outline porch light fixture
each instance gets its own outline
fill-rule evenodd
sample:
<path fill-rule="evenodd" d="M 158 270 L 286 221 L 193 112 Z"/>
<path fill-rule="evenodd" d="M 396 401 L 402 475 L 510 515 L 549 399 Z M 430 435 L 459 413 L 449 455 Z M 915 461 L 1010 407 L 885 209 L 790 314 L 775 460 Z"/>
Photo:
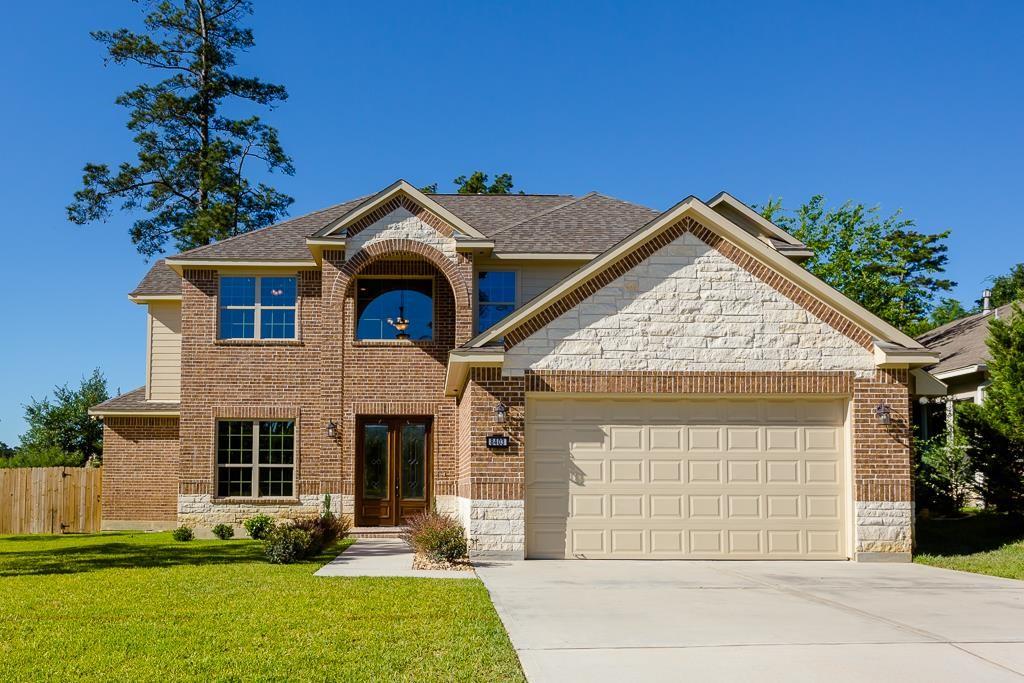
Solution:
<path fill-rule="evenodd" d="M 326 433 L 328 437 L 332 439 L 336 437 L 337 433 L 337 425 L 333 420 L 329 420 L 326 429 Z"/>
<path fill-rule="evenodd" d="M 892 417 L 891 416 L 892 411 L 888 405 L 882 403 L 875 407 L 874 412 L 880 424 L 885 425 L 891 424 Z"/>
<path fill-rule="evenodd" d="M 494 410 L 495 417 L 495 421 L 500 424 L 506 423 L 508 412 L 508 408 L 503 402 L 499 401 Z"/>

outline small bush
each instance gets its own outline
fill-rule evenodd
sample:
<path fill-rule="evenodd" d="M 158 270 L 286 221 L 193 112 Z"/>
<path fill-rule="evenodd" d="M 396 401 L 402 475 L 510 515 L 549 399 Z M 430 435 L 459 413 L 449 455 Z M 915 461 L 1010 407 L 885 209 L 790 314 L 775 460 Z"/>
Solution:
<path fill-rule="evenodd" d="M 183 542 L 193 541 L 194 537 L 194 533 L 192 528 L 184 524 L 172 530 L 172 536 L 176 541 Z"/>
<path fill-rule="evenodd" d="M 221 523 L 212 528 L 212 533 L 218 538 L 222 540 L 230 540 L 234 535 L 234 528 L 230 525 Z"/>
<path fill-rule="evenodd" d="M 286 564 L 318 555 L 337 541 L 347 536 L 351 527 L 351 520 L 345 516 L 338 518 L 333 516 L 327 517 L 311 517 L 298 519 L 291 523 L 279 525 L 273 528 L 264 542 L 266 555 L 271 563 Z"/>
<path fill-rule="evenodd" d="M 306 556 L 315 556 L 339 540 L 347 536 L 351 525 L 348 517 L 337 518 L 333 514 L 312 518 L 303 518 L 295 521 L 291 526 L 306 531 L 310 536 L 310 542 Z"/>
<path fill-rule="evenodd" d="M 273 529 L 265 540 L 265 552 L 268 559 L 271 563 L 282 564 L 292 563 L 306 556 L 311 543 L 310 534 L 305 530 L 289 525 L 280 525 Z"/>
<path fill-rule="evenodd" d="M 403 534 L 403 538 L 414 551 L 425 555 L 433 562 L 453 562 L 466 557 L 468 553 L 468 547 L 463 526 L 453 517 L 432 511 L 428 511 L 413 517 L 409 520 L 407 529 Z"/>
<path fill-rule="evenodd" d="M 274 529 L 276 524 L 274 519 L 268 515 L 261 513 L 245 520 L 242 524 L 250 537 L 255 540 L 265 540 Z"/>

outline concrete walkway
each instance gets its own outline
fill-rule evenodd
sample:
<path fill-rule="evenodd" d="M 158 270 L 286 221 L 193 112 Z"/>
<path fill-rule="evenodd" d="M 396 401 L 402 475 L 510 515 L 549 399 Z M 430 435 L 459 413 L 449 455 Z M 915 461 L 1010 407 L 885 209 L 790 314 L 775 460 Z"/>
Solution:
<path fill-rule="evenodd" d="M 413 553 L 403 541 L 392 539 L 359 539 L 339 556 L 316 572 L 314 576 L 333 577 L 405 577 L 428 578 L 467 579 L 477 578 L 473 571 L 412 570 Z"/>
<path fill-rule="evenodd" d="M 1024 681 L 1024 582 L 908 564 L 861 564 L 845 562 L 719 562 L 535 561 L 479 566 L 477 570 L 486 585 L 531 681 L 603 681 L 690 680 L 713 681 L 900 681 Z"/>

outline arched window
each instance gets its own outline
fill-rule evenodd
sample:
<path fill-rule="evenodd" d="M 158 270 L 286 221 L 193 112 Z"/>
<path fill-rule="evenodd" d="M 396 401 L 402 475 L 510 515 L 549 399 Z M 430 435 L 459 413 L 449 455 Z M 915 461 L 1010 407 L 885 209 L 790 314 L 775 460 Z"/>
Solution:
<path fill-rule="evenodd" d="M 433 339 L 433 314 L 434 278 L 392 278 L 362 277 L 357 279 L 356 306 L 357 313 L 356 340 L 396 340 L 429 341 Z"/>

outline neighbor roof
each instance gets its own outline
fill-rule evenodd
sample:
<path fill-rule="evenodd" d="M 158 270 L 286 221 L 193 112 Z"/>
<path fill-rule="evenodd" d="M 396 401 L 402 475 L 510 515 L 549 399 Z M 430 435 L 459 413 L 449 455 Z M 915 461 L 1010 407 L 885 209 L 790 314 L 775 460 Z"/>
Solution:
<path fill-rule="evenodd" d="M 987 364 L 989 359 L 989 351 L 986 343 L 989 335 L 989 323 L 993 318 L 1008 319 L 1012 314 L 1012 304 L 1007 304 L 994 309 L 994 313 L 979 313 L 962 318 L 934 329 L 918 337 L 918 341 L 930 349 L 939 353 L 940 361 L 926 370 L 933 375 L 973 366 Z"/>
<path fill-rule="evenodd" d="M 147 413 L 156 414 L 177 414 L 179 410 L 179 402 L 162 402 L 146 401 L 145 387 L 143 386 L 108 400 L 89 409 L 89 414 L 94 416 Z"/>

